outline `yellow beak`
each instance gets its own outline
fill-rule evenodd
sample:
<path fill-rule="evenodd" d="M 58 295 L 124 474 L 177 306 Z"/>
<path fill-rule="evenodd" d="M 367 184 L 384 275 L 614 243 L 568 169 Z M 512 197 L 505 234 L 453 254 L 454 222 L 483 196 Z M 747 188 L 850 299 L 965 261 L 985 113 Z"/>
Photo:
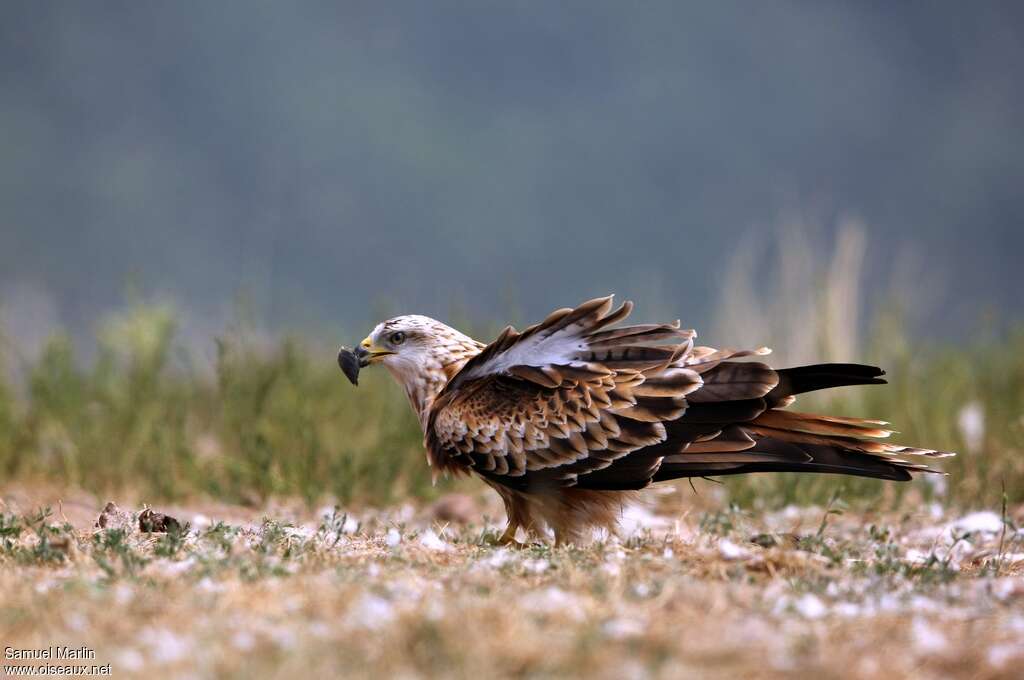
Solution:
<path fill-rule="evenodd" d="M 368 337 L 361 341 L 356 353 L 359 359 L 360 366 L 363 367 L 380 361 L 386 356 L 394 353 L 386 349 L 375 346 L 372 342 L 371 338 Z"/>

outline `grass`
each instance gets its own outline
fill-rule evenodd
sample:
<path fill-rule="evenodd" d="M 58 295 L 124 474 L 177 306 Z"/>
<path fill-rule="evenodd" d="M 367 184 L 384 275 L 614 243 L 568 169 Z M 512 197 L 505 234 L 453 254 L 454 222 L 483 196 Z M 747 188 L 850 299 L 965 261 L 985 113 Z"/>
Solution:
<path fill-rule="evenodd" d="M 314 351 L 297 339 L 287 339 L 270 348 L 259 348 L 242 333 L 218 339 L 213 371 L 203 368 L 176 344 L 174 318 L 166 309 L 138 305 L 101 328 L 97 357 L 84 363 L 66 336 L 53 337 L 34 362 L 21 365 L 25 385 L 0 384 L 0 474 L 5 479 L 58 481 L 106 496 L 134 488 L 150 500 L 170 500 L 202 495 L 258 505 L 269 498 L 298 496 L 313 504 L 324 498 L 385 504 L 409 497 L 431 499 L 451 486 L 431 487 L 417 424 L 403 396 L 383 371 L 367 371 L 358 390 L 345 383 L 329 350 Z M 743 506 L 781 507 L 790 503 L 824 503 L 838 487 L 846 500 L 899 506 L 908 490 L 915 501 L 936 499 L 971 506 L 994 507 L 1004 485 L 1013 503 L 1024 499 L 1024 333 L 958 347 L 913 346 L 889 334 L 880 348 L 866 347 L 862 358 L 881 361 L 892 377 L 890 386 L 840 390 L 835 397 L 801 400 L 798 408 L 885 419 L 895 423 L 899 441 L 962 452 L 941 464 L 950 474 L 944 489 L 925 482 L 904 486 L 828 476 L 779 475 L 727 479 L 724 489 Z M 966 408 L 984 424 L 973 440 L 960 424 Z"/>
<path fill-rule="evenodd" d="M 991 507 L 998 505 L 1004 485 L 1014 502 L 1024 501 L 1024 333 L 1017 332 L 996 342 L 987 341 L 959 347 L 926 346 L 898 352 L 886 352 L 886 358 L 876 359 L 880 351 L 868 351 L 867 360 L 886 367 L 890 384 L 882 387 L 846 388 L 833 397 L 801 399 L 793 408 L 887 420 L 899 432 L 892 437 L 897 442 L 958 452 L 958 456 L 939 461 L 938 467 L 950 474 L 944 479 L 927 477 L 907 486 L 869 480 L 828 476 L 786 475 L 728 479 L 726 485 L 735 500 L 744 504 L 762 503 L 772 508 L 791 503 L 824 503 L 837 488 L 846 499 L 862 499 L 897 509 L 909 492 L 911 502 L 937 500 L 966 506 Z M 962 423 L 967 413 L 978 419 L 976 426 Z"/>
<path fill-rule="evenodd" d="M 298 497 L 312 505 L 325 500 L 385 505 L 409 498 L 427 500 L 455 487 L 447 481 L 432 487 L 418 424 L 400 391 L 382 369 L 364 371 L 359 389 L 348 386 L 335 363 L 335 347 L 293 337 L 267 344 L 240 326 L 209 342 L 216 350 L 211 367 L 177 341 L 174 310 L 159 304 L 132 304 L 98 324 L 96 356 L 85 361 L 67 336 L 55 335 L 32 360 L 0 335 L 0 366 L 14 366 L 20 380 L 0 380 L 0 476 L 5 480 L 48 481 L 86 489 L 103 499 L 131 489 L 153 502 L 205 496 L 258 506 L 268 499 Z M 1004 487 L 1011 503 L 1024 502 L 1024 331 L 984 335 L 960 344 L 911 337 L 896 305 L 884 306 L 873 323 L 863 324 L 861 274 L 867 249 L 862 228 L 851 222 L 840 228 L 833 255 L 824 259 L 800 229 L 783 230 L 773 249 L 747 242 L 724 277 L 721 317 L 701 338 L 718 345 L 773 346 L 778 350 L 771 360 L 777 366 L 826 361 L 868 361 L 888 369 L 890 386 L 845 389 L 802 397 L 795 408 L 892 421 L 898 442 L 961 452 L 940 464 L 951 475 L 903 485 L 843 477 L 784 474 L 725 478 L 727 498 L 745 508 L 776 509 L 794 503 L 823 505 L 838 490 L 849 504 L 893 508 L 933 501 L 971 507 L 996 507 Z M 777 252 L 777 262 L 758 268 L 766 252 Z"/>
<path fill-rule="evenodd" d="M 540 544 L 514 551 L 492 545 L 500 527 L 490 523 L 439 524 L 428 510 L 365 510 L 360 512 L 227 506 L 172 508 L 194 525 L 173 534 L 139 533 L 137 510 L 121 525 L 95 529 L 90 518 L 99 505 L 68 498 L 70 519 L 25 507 L 49 492 L 28 498 L 22 487 L 0 514 L 0 639 L 17 650 L 55 644 L 92 648 L 98 664 L 110 663 L 116 676 L 285 677 L 301 673 L 318 677 L 797 677 L 1013 677 L 1024 657 L 1024 536 L 1008 523 L 1021 521 L 1020 508 L 1004 511 L 1006 530 L 958 531 L 955 516 L 927 513 L 845 513 L 838 498 L 830 508 L 754 513 L 736 508 L 695 508 L 691 495 L 663 495 L 653 514 L 629 535 L 602 539 L 589 546 L 558 548 Z M 497 512 L 490 496 L 475 499 L 481 517 Z"/>
<path fill-rule="evenodd" d="M 214 371 L 202 369 L 174 343 L 174 319 L 167 309 L 137 306 L 109 322 L 100 332 L 96 360 L 85 366 L 64 335 L 51 339 L 36 361 L 21 367 L 27 377 L 22 395 L 9 385 L 0 385 L 0 472 L 4 479 L 49 479 L 88 489 L 101 496 L 136 487 L 151 499 L 173 499 L 199 494 L 255 504 L 271 496 L 299 496 L 311 502 L 328 495 L 343 502 L 359 499 L 386 503 L 408 495 L 428 497 L 433 493 L 421 450 L 421 435 L 403 396 L 380 376 L 368 375 L 358 392 L 344 382 L 330 353 L 313 353 L 296 340 L 286 340 L 270 350 L 258 349 L 241 334 L 218 339 Z"/>
<path fill-rule="evenodd" d="M 864 227 L 849 219 L 838 226 L 832 254 L 824 244 L 814 243 L 808 228 L 799 221 L 781 227 L 769 244 L 750 238 L 740 245 L 724 277 L 718 317 L 707 337 L 713 344 L 752 347 L 767 344 L 775 350 L 770 363 L 778 366 L 851 361 L 879 365 L 887 371 L 888 386 L 833 390 L 800 397 L 793 409 L 888 420 L 896 431 L 894 442 L 958 452 L 959 456 L 941 461 L 940 467 L 951 475 L 945 480 L 931 477 L 910 486 L 834 476 L 785 475 L 727 478 L 725 485 L 734 500 L 746 506 L 780 507 L 790 503 L 824 503 L 838 488 L 846 500 L 894 508 L 935 500 L 968 506 L 993 507 L 999 504 L 1002 487 L 1008 489 L 1014 502 L 1024 499 L 1024 327 L 999 333 L 982 331 L 964 341 L 952 342 L 936 335 L 913 335 L 906 310 L 929 305 L 927 295 L 915 291 L 915 284 L 904 271 L 888 282 L 889 297 L 871 310 L 866 309 L 862 272 L 866 269 L 868 248 Z"/>

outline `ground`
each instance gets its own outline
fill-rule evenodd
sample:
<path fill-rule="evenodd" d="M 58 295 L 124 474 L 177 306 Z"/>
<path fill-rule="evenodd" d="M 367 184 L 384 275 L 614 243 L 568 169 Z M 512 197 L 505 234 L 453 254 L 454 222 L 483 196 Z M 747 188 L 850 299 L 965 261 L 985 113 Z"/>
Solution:
<path fill-rule="evenodd" d="M 501 528 L 496 500 L 487 495 L 447 497 L 436 505 L 359 511 L 277 503 L 254 509 L 202 502 L 154 507 L 188 525 L 179 532 L 145 533 L 138 530 L 139 498 L 103 499 L 62 489 L 11 487 L 0 490 L 0 645 L 16 651 L 64 645 L 96 652 L 88 661 L 11 661 L 4 665 L 109 664 L 114 677 L 547 677 L 634 678 L 658 677 L 1017 678 L 1024 663 L 1024 534 L 1018 528 L 1024 508 L 950 512 L 936 503 L 900 513 L 840 512 L 841 505 L 750 514 L 695 500 L 687 491 L 670 489 L 625 514 L 623 537 L 600 537 L 589 547 L 511 549 L 493 544 Z M 106 499 L 119 505 L 102 512 Z"/>

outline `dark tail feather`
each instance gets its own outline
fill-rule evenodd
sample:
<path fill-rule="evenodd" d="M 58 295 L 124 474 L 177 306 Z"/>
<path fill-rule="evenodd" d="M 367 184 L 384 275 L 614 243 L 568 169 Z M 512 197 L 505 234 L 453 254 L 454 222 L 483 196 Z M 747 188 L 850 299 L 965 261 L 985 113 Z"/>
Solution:
<path fill-rule="evenodd" d="M 881 456 L 851 451 L 843 448 L 817 444 L 788 442 L 767 438 L 759 440 L 755 447 L 744 452 L 748 454 L 764 454 L 768 456 L 778 456 L 779 461 L 763 461 L 744 463 L 681 463 L 675 462 L 663 464 L 653 478 L 654 482 L 691 477 L 717 476 L 763 472 L 792 472 L 837 474 L 907 482 L 912 478 L 910 470 L 932 471 L 924 467 Z M 674 461 L 687 456 L 683 454 L 671 457 Z"/>
<path fill-rule="evenodd" d="M 858 364 L 843 364 L 835 363 L 803 366 L 776 370 L 780 382 L 765 396 L 769 404 L 774 405 L 791 396 L 803 393 L 840 386 L 872 384 L 885 384 L 886 380 L 881 377 L 886 373 L 878 367 Z"/>

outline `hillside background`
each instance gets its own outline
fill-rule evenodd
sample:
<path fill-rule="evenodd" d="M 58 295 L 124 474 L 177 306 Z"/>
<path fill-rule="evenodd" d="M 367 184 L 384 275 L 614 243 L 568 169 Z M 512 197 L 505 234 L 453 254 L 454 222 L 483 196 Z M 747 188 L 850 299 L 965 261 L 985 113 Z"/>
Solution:
<path fill-rule="evenodd" d="M 869 305 L 895 288 L 911 298 L 915 330 L 963 340 L 984 319 L 1006 321 L 1024 313 L 1020 253 L 1024 244 L 1024 96 L 1021 4 L 804 2 L 620 3 L 310 2 L 3 2 L 0 15 L 0 303 L 6 332 L 32 345 L 59 327 L 88 343 L 101 316 L 125 303 L 126 291 L 176 303 L 185 335 L 202 347 L 239 305 L 264 329 L 362 330 L 383 311 L 415 311 L 437 316 L 538 318 L 554 307 L 613 291 L 643 301 L 647 309 L 705 329 L 713 320 L 723 274 L 744 242 L 794 221 L 810 226 L 816 257 L 829 250 L 843 221 L 859 220 L 868 232 L 864 296 Z"/>

